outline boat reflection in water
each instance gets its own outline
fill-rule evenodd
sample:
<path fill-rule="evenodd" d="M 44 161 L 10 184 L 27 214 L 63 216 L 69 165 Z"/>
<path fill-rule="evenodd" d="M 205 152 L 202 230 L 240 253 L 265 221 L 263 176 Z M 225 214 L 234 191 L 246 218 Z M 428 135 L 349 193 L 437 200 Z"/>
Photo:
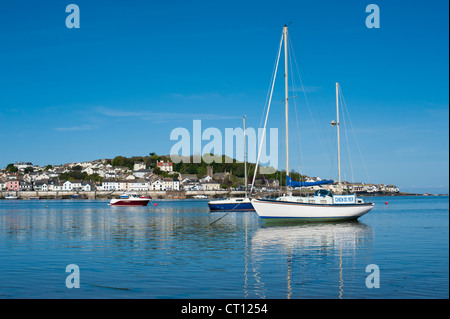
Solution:
<path fill-rule="evenodd" d="M 344 298 L 344 289 L 348 289 L 347 298 L 352 298 L 352 293 L 365 286 L 366 273 L 365 268 L 370 262 L 372 251 L 373 233 L 372 228 L 358 221 L 353 222 L 305 224 L 293 226 L 275 226 L 267 224 L 255 231 L 251 239 L 250 250 L 248 258 L 250 262 L 248 266 L 252 268 L 257 293 L 255 297 L 270 298 L 273 291 L 280 289 L 280 282 L 285 282 L 286 298 Z M 278 267 L 279 273 L 273 273 L 275 263 Z"/>

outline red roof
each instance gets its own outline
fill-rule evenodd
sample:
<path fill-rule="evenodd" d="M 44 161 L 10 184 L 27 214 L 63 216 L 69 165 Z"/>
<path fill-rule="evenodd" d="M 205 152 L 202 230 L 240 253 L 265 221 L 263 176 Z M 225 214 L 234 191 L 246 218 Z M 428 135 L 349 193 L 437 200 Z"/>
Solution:
<path fill-rule="evenodd" d="M 157 162 L 157 166 L 173 166 L 173 163 L 171 162 Z"/>

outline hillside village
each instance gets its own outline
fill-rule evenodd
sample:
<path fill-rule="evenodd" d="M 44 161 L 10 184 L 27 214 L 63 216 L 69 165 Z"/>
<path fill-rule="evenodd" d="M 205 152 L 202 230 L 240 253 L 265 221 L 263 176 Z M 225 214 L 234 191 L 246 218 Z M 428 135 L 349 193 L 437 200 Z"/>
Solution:
<path fill-rule="evenodd" d="M 173 162 L 158 161 L 155 169 L 147 168 L 145 163 L 135 163 L 133 169 L 123 166 L 114 167 L 105 160 L 96 160 L 96 161 L 77 163 L 70 163 L 58 166 L 42 167 L 28 163 L 16 163 L 12 166 L 18 169 L 0 169 L 0 189 L 8 191 L 77 191 L 81 192 L 104 191 L 176 191 L 184 189 L 201 190 L 221 190 L 221 184 L 210 176 L 199 179 L 195 174 L 182 174 L 173 171 Z M 77 175 L 84 179 L 76 179 Z"/>
<path fill-rule="evenodd" d="M 90 192 L 95 191 L 126 192 L 138 191 L 208 191 L 231 190 L 244 190 L 244 179 L 235 177 L 231 172 L 222 172 L 214 173 L 212 166 L 207 166 L 205 174 L 195 174 L 181 173 L 174 170 L 175 165 L 168 160 L 158 159 L 153 165 L 149 165 L 144 162 L 134 162 L 133 167 L 112 165 L 118 163 L 107 159 L 77 163 L 69 163 L 61 165 L 48 165 L 44 167 L 30 163 L 19 162 L 9 165 L 5 168 L 0 170 L 0 190 L 12 192 L 29 191 Z M 357 184 L 344 183 L 344 187 L 353 192 L 375 193 L 379 192 L 388 193 L 399 193 L 399 189 L 393 185 Z M 261 177 L 255 181 L 256 190 L 266 191 L 279 190 L 280 186 L 279 180 Z M 327 185 L 328 190 L 334 191 L 337 185 Z M 316 181 L 321 179 L 316 177 L 307 179 L 306 181 Z"/>

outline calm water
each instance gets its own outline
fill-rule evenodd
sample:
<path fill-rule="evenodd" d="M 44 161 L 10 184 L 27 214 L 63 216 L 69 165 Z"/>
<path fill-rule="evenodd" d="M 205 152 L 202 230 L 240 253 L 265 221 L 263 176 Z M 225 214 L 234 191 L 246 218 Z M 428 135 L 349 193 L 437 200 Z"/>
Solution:
<path fill-rule="evenodd" d="M 0 201 L 0 298 L 282 298 L 449 298 L 449 197 L 387 197 L 371 199 L 376 203 L 375 208 L 357 222 L 295 225 L 266 225 L 253 213 L 231 213 L 212 225 L 224 213 L 209 213 L 206 201 L 157 201 L 158 205 L 139 208 L 117 208 L 108 206 L 106 201 L 72 200 Z M 80 288 L 67 289 L 66 284 L 66 267 L 70 264 L 77 264 L 80 270 Z M 366 278 L 371 274 L 365 270 L 370 263 L 379 266 L 379 288 L 367 289 Z"/>

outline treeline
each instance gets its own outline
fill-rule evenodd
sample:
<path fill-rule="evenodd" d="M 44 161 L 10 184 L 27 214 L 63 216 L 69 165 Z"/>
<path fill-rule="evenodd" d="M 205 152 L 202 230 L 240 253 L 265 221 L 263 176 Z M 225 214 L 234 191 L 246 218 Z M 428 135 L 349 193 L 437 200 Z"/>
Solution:
<path fill-rule="evenodd" d="M 193 155 L 189 159 L 187 158 L 178 163 L 173 163 L 173 170 L 182 174 L 195 174 L 199 177 L 204 177 L 207 173 L 207 167 L 210 166 L 213 168 L 213 172 L 216 173 L 228 172 L 238 177 L 244 177 L 244 166 L 242 162 L 238 162 L 235 160 L 225 156 L 214 156 L 214 160 L 210 163 L 206 163 L 201 157 L 201 163 L 195 163 Z M 171 161 L 170 156 L 160 156 L 154 153 L 150 153 L 149 156 L 133 156 L 128 158 L 123 156 L 117 156 L 109 162 L 113 167 L 122 166 L 132 169 L 136 162 L 140 162 L 145 163 L 146 168 L 156 168 L 158 160 Z M 252 168 L 254 171 L 254 164 L 248 164 L 247 168 L 249 173 Z"/>
<path fill-rule="evenodd" d="M 134 168 L 134 163 L 140 162 L 140 163 L 144 162 L 147 168 L 152 168 L 156 167 L 156 164 L 158 160 L 162 160 L 166 161 L 169 160 L 169 156 L 158 156 L 158 155 L 154 153 L 150 153 L 149 156 L 134 156 L 130 157 L 118 156 L 111 160 L 107 160 L 107 163 L 111 164 L 114 167 L 126 167 L 130 169 L 130 170 Z"/>

